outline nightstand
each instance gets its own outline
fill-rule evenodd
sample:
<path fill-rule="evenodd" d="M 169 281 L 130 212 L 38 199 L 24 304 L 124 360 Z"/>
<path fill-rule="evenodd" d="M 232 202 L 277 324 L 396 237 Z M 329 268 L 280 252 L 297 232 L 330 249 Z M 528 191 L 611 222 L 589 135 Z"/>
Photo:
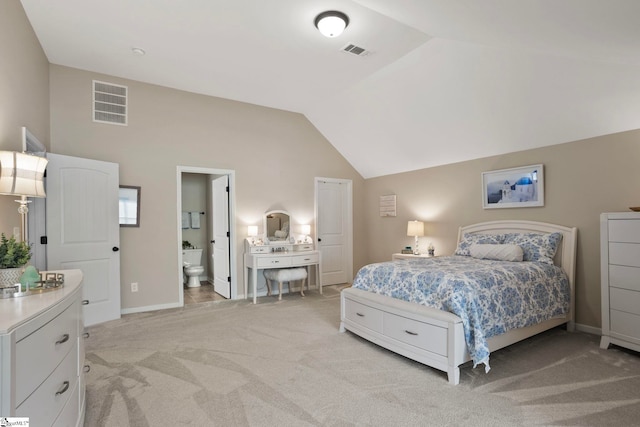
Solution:
<path fill-rule="evenodd" d="M 430 258 L 434 257 L 427 254 L 418 254 L 420 255 L 410 254 L 395 253 L 393 254 L 392 255 L 392 260 L 404 259 L 419 258 Z"/>

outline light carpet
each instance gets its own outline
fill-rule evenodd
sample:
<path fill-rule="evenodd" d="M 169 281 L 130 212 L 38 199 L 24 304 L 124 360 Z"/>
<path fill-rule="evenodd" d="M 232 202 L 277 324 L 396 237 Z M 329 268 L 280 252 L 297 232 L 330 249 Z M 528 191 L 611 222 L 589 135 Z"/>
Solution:
<path fill-rule="evenodd" d="M 459 386 L 448 385 L 446 374 L 399 356 L 349 333 L 339 333 L 340 315 L 339 287 L 326 287 L 324 295 L 311 291 L 303 298 L 298 294 L 285 295 L 280 303 L 273 297 L 260 298 L 255 306 L 247 301 L 227 301 L 194 305 L 183 308 L 131 315 L 90 328 L 85 352 L 88 365 L 86 426 L 155 426 L 168 425 L 213 426 L 534 426 L 619 426 L 640 425 L 640 355 L 620 348 L 600 350 L 597 336 L 554 329 L 491 354 L 491 372 L 464 364 Z"/>

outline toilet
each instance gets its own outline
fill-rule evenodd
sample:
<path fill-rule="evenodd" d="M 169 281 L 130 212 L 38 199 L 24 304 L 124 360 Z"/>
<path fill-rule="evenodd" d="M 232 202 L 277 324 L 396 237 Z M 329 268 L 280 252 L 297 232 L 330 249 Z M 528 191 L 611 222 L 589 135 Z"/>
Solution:
<path fill-rule="evenodd" d="M 199 277 L 204 271 L 204 267 L 201 266 L 201 262 L 203 249 L 183 249 L 182 254 L 183 269 L 185 277 L 185 282 L 189 288 L 197 287 L 201 286 Z"/>

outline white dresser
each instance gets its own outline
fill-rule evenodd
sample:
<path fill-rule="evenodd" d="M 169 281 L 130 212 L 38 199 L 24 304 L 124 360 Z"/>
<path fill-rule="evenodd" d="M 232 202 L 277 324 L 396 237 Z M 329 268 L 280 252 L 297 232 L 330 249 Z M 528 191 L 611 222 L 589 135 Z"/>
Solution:
<path fill-rule="evenodd" d="M 602 335 L 600 347 L 606 349 L 611 343 L 638 351 L 640 351 L 640 213 L 629 212 L 625 213 L 601 213 L 601 270 L 602 314 Z"/>
<path fill-rule="evenodd" d="M 33 295 L 16 298 L 0 299 L 0 417 L 28 417 L 31 426 L 80 426 L 84 425 L 85 399 L 84 364 L 84 329 L 82 319 L 82 272 L 78 270 L 57 271 L 65 274 L 65 284 L 62 288 Z"/>

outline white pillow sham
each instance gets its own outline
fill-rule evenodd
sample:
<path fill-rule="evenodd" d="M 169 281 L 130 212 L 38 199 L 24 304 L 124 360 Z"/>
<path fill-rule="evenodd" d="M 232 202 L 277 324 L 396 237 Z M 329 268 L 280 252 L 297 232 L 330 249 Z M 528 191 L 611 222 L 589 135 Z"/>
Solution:
<path fill-rule="evenodd" d="M 470 256 L 474 258 L 481 259 L 505 261 L 518 262 L 523 261 L 523 250 L 520 246 L 511 244 L 472 244 L 469 248 Z"/>

